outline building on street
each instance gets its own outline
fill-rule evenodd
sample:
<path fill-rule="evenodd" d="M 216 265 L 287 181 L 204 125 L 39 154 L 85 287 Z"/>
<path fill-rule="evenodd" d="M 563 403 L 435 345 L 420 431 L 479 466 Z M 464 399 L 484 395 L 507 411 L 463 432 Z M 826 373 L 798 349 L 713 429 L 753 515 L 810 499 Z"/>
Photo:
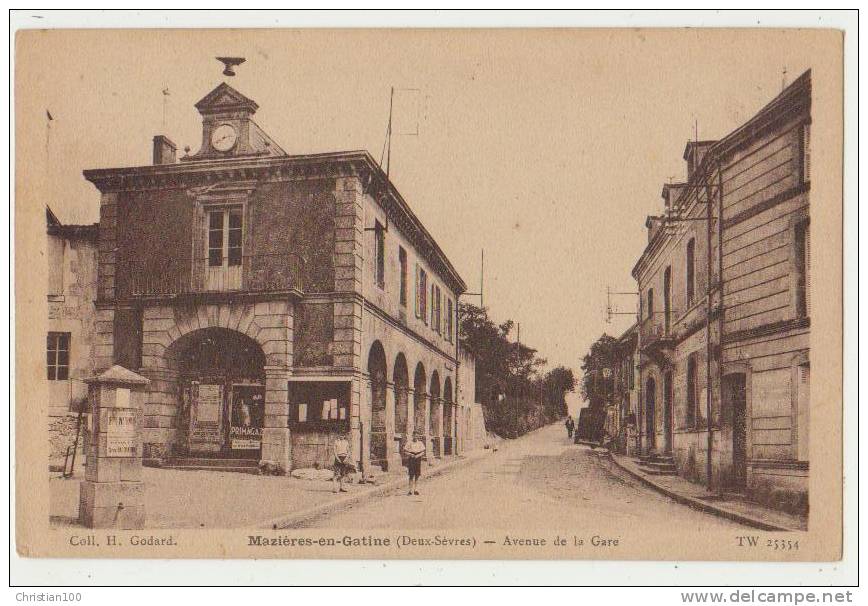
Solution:
<path fill-rule="evenodd" d="M 716 490 L 741 492 L 759 501 L 797 512 L 807 511 L 808 491 L 810 280 L 810 229 L 809 225 L 811 77 L 807 71 L 747 122 L 718 141 L 689 141 L 684 152 L 688 175 L 684 183 L 667 183 L 663 188 L 663 214 L 647 217 L 648 243 L 632 272 L 638 283 L 641 304 L 638 336 L 641 404 L 638 411 L 642 452 L 671 458 L 679 474 L 709 484 Z"/>
<path fill-rule="evenodd" d="M 48 271 L 47 299 L 48 305 L 48 332 L 46 336 L 46 383 L 49 442 L 49 469 L 57 471 L 62 470 L 79 431 L 79 412 L 83 410 L 87 393 L 87 385 L 82 381 L 93 374 L 92 348 L 95 336 L 95 301 L 97 274 L 97 246 L 98 224 L 82 225 L 63 224 L 50 208 L 46 208 L 47 222 L 47 237 L 46 256 Z M 80 438 L 78 451 L 81 456 L 84 442 Z M 81 430 L 87 427 L 86 423 L 81 423 Z M 83 456 L 77 459 L 83 463 Z"/>
<path fill-rule="evenodd" d="M 173 142 L 163 134 L 154 137 L 152 166 L 88 170 L 83 174 L 101 193 L 95 368 L 102 369 L 118 363 L 151 379 L 145 414 L 144 456 L 149 462 L 194 464 L 200 459 L 225 460 L 230 465 L 258 465 L 281 473 L 299 467 L 331 466 L 331 446 L 337 435 L 349 435 L 354 459 L 363 470 L 400 465 L 400 444 L 415 432 L 428 442 L 429 459 L 453 455 L 461 444 L 456 391 L 458 377 L 457 300 L 466 287 L 455 268 L 374 159 L 364 151 L 289 156 L 254 120 L 257 104 L 224 82 L 194 105 L 202 117 L 202 148 L 180 156 Z"/>

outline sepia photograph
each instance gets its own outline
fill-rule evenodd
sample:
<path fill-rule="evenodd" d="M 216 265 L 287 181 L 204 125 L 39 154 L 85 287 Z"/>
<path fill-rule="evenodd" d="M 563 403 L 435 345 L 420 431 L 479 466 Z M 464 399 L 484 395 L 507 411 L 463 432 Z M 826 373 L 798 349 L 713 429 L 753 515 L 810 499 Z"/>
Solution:
<path fill-rule="evenodd" d="M 23 558 L 140 558 L 747 561 L 835 562 L 844 545 L 843 243 L 843 33 L 828 28 L 299 29 L 37 28 L 14 32 L 14 92 L 15 522 L 15 550 Z"/>

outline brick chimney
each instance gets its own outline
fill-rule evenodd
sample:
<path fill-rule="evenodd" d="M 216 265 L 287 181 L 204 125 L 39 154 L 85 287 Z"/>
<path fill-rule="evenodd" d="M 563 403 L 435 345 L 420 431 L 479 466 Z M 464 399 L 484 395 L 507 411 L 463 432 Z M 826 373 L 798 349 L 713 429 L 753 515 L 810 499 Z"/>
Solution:
<path fill-rule="evenodd" d="M 647 215 L 645 226 L 646 225 L 649 243 L 653 240 L 655 236 L 659 231 L 663 224 L 664 217 L 659 216 Z"/>
<path fill-rule="evenodd" d="M 172 164 L 176 162 L 176 145 L 164 135 L 158 135 L 153 137 L 153 165 L 159 165 Z"/>

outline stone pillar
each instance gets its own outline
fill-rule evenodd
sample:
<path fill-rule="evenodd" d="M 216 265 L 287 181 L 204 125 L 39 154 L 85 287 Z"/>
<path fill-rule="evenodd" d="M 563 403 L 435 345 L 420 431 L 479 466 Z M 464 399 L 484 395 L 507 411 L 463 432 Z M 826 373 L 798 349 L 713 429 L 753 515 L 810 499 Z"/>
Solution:
<path fill-rule="evenodd" d="M 288 474 L 291 470 L 291 449 L 290 434 L 288 425 L 289 405 L 288 386 L 289 370 L 282 366 L 265 366 L 265 410 L 260 465 L 272 465 L 279 471 Z"/>
<path fill-rule="evenodd" d="M 139 373 L 150 380 L 149 388 L 143 411 L 143 451 L 142 455 L 146 462 L 150 460 L 155 462 L 179 454 L 178 446 L 178 413 L 179 409 L 178 392 L 178 371 L 170 368 L 141 368 Z"/>
<path fill-rule="evenodd" d="M 437 457 L 442 458 L 445 454 L 445 437 L 443 425 L 444 423 L 444 417 L 443 412 L 444 406 L 449 405 L 441 398 L 436 398 L 434 423 L 434 430 L 437 437 L 438 444 Z"/>
<path fill-rule="evenodd" d="M 79 507 L 79 521 L 88 528 L 140 529 L 144 527 L 145 516 L 144 495 L 142 479 L 142 412 L 146 399 L 149 380 L 116 364 L 101 375 L 86 380 L 89 387 L 88 398 L 91 415 L 91 440 L 88 448 L 85 480 L 80 484 Z"/>
<path fill-rule="evenodd" d="M 361 377 L 355 376 L 352 381 L 351 385 L 349 410 L 350 420 L 350 433 L 349 437 L 351 454 L 350 455 L 357 464 L 361 464 L 361 458 L 360 454 L 361 442 L 360 424 L 363 401 L 364 382 Z"/>
<path fill-rule="evenodd" d="M 396 429 L 395 425 L 397 398 L 394 383 L 388 383 L 386 387 L 386 408 L 385 412 L 386 430 L 386 463 L 388 471 L 399 469 L 401 465 L 400 444 L 395 440 Z"/>
<path fill-rule="evenodd" d="M 359 413 L 359 427 L 358 431 L 359 439 L 359 448 L 355 452 L 359 453 L 358 459 L 365 476 L 369 473 L 371 462 L 370 456 L 372 433 L 371 429 L 372 419 L 372 383 L 369 378 L 360 380 L 362 386 L 361 395 L 361 403 Z"/>
<path fill-rule="evenodd" d="M 432 397 L 427 393 L 424 394 L 424 415 L 423 420 L 424 442 L 426 445 L 426 460 L 430 463 L 434 462 L 433 440 L 430 430 L 431 425 L 432 403 Z"/>

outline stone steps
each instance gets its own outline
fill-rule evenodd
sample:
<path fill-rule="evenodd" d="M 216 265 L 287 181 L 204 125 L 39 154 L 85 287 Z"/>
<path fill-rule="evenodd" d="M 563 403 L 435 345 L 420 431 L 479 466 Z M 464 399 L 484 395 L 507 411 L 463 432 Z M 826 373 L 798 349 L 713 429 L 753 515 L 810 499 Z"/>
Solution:
<path fill-rule="evenodd" d="M 238 459 L 218 458 L 196 457 L 181 457 L 171 459 L 162 465 L 163 469 L 185 470 L 183 471 L 203 470 L 257 474 L 259 473 L 258 463 L 260 462 L 256 459 Z"/>
<path fill-rule="evenodd" d="M 640 457 L 639 462 L 640 469 L 645 473 L 649 475 L 656 475 L 660 476 L 669 475 L 677 475 L 677 468 L 673 457 L 669 455 L 653 454 Z"/>

